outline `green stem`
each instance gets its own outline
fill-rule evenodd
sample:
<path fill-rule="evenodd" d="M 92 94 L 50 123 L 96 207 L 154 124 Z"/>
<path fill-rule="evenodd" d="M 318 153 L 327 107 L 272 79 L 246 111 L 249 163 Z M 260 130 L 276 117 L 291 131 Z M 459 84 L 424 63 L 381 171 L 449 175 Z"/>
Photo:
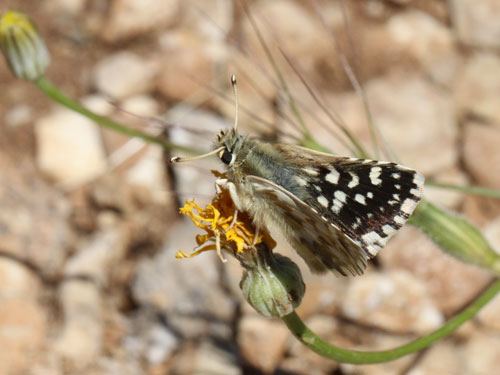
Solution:
<path fill-rule="evenodd" d="M 157 144 L 167 149 L 183 151 L 189 153 L 197 153 L 196 151 L 190 148 L 177 145 L 168 141 L 148 134 L 125 126 L 111 120 L 105 117 L 98 115 L 84 107 L 61 92 L 44 76 L 42 76 L 34 82 L 39 89 L 53 100 L 70 109 L 92 120 L 101 126 L 123 134 L 132 137 L 136 137 L 144 140 L 148 142 Z"/>
<path fill-rule="evenodd" d="M 500 191 L 495 189 L 491 189 L 477 186 L 463 186 L 450 184 L 431 182 L 433 181 L 426 181 L 426 186 L 434 187 L 438 188 L 455 190 L 471 194 L 483 196 L 487 197 L 500 199 Z"/>
<path fill-rule="evenodd" d="M 450 334 L 471 318 L 483 307 L 496 296 L 500 289 L 500 280 L 496 280 L 493 284 L 484 291 L 477 299 L 437 330 L 423 337 L 414 340 L 407 344 L 388 350 L 367 352 L 343 349 L 327 343 L 320 338 L 305 325 L 298 315 L 294 312 L 282 318 L 294 336 L 313 351 L 327 358 L 346 363 L 361 364 L 369 364 L 387 362 L 421 350 Z"/>

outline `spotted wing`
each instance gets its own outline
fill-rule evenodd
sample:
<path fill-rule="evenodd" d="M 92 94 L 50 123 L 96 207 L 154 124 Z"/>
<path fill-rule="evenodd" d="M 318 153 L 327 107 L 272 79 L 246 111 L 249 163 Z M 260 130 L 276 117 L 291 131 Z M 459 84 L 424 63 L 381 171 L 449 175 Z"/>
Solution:
<path fill-rule="evenodd" d="M 248 176 L 244 179 L 252 185 L 256 199 L 264 200 L 273 208 L 268 210 L 268 215 L 282 230 L 285 236 L 292 246 L 314 272 L 323 272 L 330 270 L 339 275 L 360 275 L 364 271 L 369 254 L 361 248 L 360 244 L 349 237 L 333 222 L 325 218 L 315 209 L 282 187 L 266 179 L 255 176 Z"/>
<path fill-rule="evenodd" d="M 422 196 L 424 177 L 416 171 L 395 163 L 335 156 L 317 152 L 297 146 L 289 145 L 279 145 L 280 149 L 287 159 L 295 163 L 295 176 L 299 185 L 307 180 L 307 185 L 302 189 L 297 189 L 296 194 L 299 199 L 319 213 L 328 222 L 333 224 L 343 233 L 364 250 L 369 258 L 375 256 L 393 234 L 403 226 L 413 212 Z"/>

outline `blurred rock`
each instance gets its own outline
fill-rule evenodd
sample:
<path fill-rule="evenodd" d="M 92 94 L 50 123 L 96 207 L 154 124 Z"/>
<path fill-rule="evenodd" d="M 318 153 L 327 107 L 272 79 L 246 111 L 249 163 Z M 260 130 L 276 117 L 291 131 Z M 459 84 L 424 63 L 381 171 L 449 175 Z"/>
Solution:
<path fill-rule="evenodd" d="M 459 61 L 455 46 L 454 38 L 449 28 L 444 24 L 442 24 L 429 14 L 416 10 L 408 10 L 408 11 L 395 15 L 388 20 L 387 27 L 391 40 L 395 44 L 392 48 L 400 49 L 402 53 L 419 62 L 435 81 L 441 84 L 449 85 L 454 80 L 455 74 Z"/>
<path fill-rule="evenodd" d="M 457 375 L 464 375 L 469 374 L 464 371 L 464 364 L 463 357 L 457 353 L 457 348 L 454 342 L 445 339 L 437 342 L 431 346 L 423 353 L 423 357 L 406 374 L 411 375 L 450 374 Z"/>
<path fill-rule="evenodd" d="M 242 371 L 238 365 L 238 360 L 236 354 L 234 352 L 221 347 L 210 341 L 203 341 L 197 350 L 197 354 L 194 362 L 193 375 L 208 375 L 217 374 L 238 375 L 242 374 Z"/>
<path fill-rule="evenodd" d="M 133 115 L 142 116 L 157 116 L 159 113 L 159 104 L 152 96 L 143 94 L 130 97 L 124 100 L 121 104 L 123 109 L 129 112 Z"/>
<path fill-rule="evenodd" d="M 298 314 L 306 317 L 319 311 L 334 314 L 339 310 L 345 296 L 346 289 L 351 280 L 348 278 L 338 278 L 332 274 L 320 275 L 311 273 L 305 266 L 301 269 L 306 289 L 306 293 L 303 298 L 301 304 L 297 309 Z M 303 263 L 300 259 L 295 262 L 301 267 Z"/>
<path fill-rule="evenodd" d="M 500 12 L 500 3 L 496 0 L 452 0 L 449 5 L 451 11 L 451 15 L 454 28 L 458 38 L 462 43 L 482 48 L 500 48 L 500 24 L 497 17 Z"/>
<path fill-rule="evenodd" d="M 93 94 L 82 98 L 81 102 L 83 106 L 95 113 L 99 115 L 108 117 L 112 115 L 115 109 L 113 105 L 110 102 L 108 98 L 101 94 Z"/>
<path fill-rule="evenodd" d="M 462 212 L 472 223 L 481 228 L 487 226 L 491 220 L 494 220 L 500 213 L 500 202 L 498 199 L 485 197 L 476 195 L 470 195 L 465 195 L 464 203 L 462 207 Z"/>
<path fill-rule="evenodd" d="M 325 358 L 314 352 L 293 336 L 289 334 L 288 347 L 288 356 L 279 366 L 279 370 L 290 370 L 294 374 L 310 374 L 309 369 L 313 372 L 321 375 L 335 373 L 339 366 L 339 363 L 331 359 Z M 355 343 L 346 336 L 342 330 L 341 324 L 333 316 L 324 314 L 316 314 L 304 320 L 305 324 L 315 333 L 325 341 L 339 347 L 346 348 L 353 347 Z M 295 363 L 297 364 L 296 369 L 291 365 Z"/>
<path fill-rule="evenodd" d="M 0 153 L 0 208 L 0 235 L 1 251 L 20 261 L 24 261 L 34 266 L 41 275 L 49 278 L 59 275 L 60 269 L 66 258 L 66 248 L 70 235 L 67 220 L 69 216 L 69 207 L 68 202 L 64 195 L 54 189 L 39 177 L 33 164 L 25 162 L 22 157 L 6 157 Z"/>
<path fill-rule="evenodd" d="M 438 206 L 457 210 L 464 200 L 464 193 L 450 189 L 442 188 L 438 188 L 430 186 L 426 186 L 424 190 L 424 198 L 434 203 L 439 204 Z M 451 169 L 441 172 L 433 178 L 431 176 L 433 182 L 444 184 L 449 184 L 461 186 L 465 186 L 469 185 L 469 181 L 467 175 L 460 169 L 456 167 L 451 168 Z"/>
<path fill-rule="evenodd" d="M 403 164 L 414 168 L 427 175 L 435 175 L 457 167 L 458 153 L 456 146 L 458 131 L 452 101 L 443 89 L 427 80 L 422 75 L 396 73 L 369 81 L 365 86 L 375 126 L 379 128 L 391 150 L 401 159 Z M 341 117 L 350 132 L 365 145 L 372 145 L 365 109 L 358 95 L 351 92 L 327 96 L 326 104 L 330 111 Z M 352 154 L 347 148 L 339 143 L 340 133 L 324 113 L 318 109 L 315 115 L 320 117 L 326 125 L 337 132 L 336 136 L 319 125 L 317 121 L 311 122 L 312 132 L 321 143 L 330 147 L 340 154 Z M 372 147 L 366 148 L 373 153 Z"/>
<path fill-rule="evenodd" d="M 62 285 L 59 292 L 59 296 L 64 315 L 64 323 L 61 334 L 55 343 L 56 351 L 64 360 L 68 361 L 75 370 L 83 370 L 93 363 L 101 353 L 103 342 L 103 302 L 100 289 L 106 284 L 110 269 L 123 255 L 123 233 L 118 228 L 112 227 L 104 231 L 96 233 L 90 242 L 86 244 L 67 262 L 64 273 L 67 280 Z"/>
<path fill-rule="evenodd" d="M 159 2 L 154 0 L 113 0 L 108 18 L 104 22 L 104 26 L 101 32 L 101 38 L 108 42 L 116 42 L 137 37 L 168 26 L 175 22 L 179 16 L 180 4 L 179 0 L 167 0 Z"/>
<path fill-rule="evenodd" d="M 483 232 L 485 237 L 489 242 L 496 252 L 500 254 L 500 216 L 498 216 L 488 224 L 488 225 L 484 230 Z"/>
<path fill-rule="evenodd" d="M 223 339 L 228 339 L 231 335 L 229 324 L 235 313 L 235 302 L 219 286 L 219 273 L 218 266 L 220 261 L 215 252 L 210 252 L 191 258 L 179 260 L 175 258 L 175 253 L 180 250 L 189 253 L 195 245 L 195 235 L 201 232 L 188 220 L 171 225 L 169 241 L 161 251 L 152 258 L 142 260 L 137 267 L 137 272 L 132 288 L 132 295 L 138 305 L 153 307 L 168 318 L 169 326 L 185 338 L 198 338 L 208 334 Z"/>
<path fill-rule="evenodd" d="M 300 375 L 304 374 L 311 375 L 323 375 L 331 373 L 336 373 L 331 371 L 326 373 L 321 367 L 312 366 L 310 362 L 300 357 L 286 357 L 280 364 L 278 369 L 277 374 L 296 375 Z"/>
<path fill-rule="evenodd" d="M 208 111 L 196 109 L 185 105 L 178 105 L 167 113 L 165 117 L 168 122 L 176 125 L 170 131 L 170 141 L 180 145 L 191 147 L 199 150 L 200 154 L 212 149 L 213 143 L 220 130 L 231 128 L 233 125 L 224 119 L 216 116 Z M 216 178 L 209 171 L 213 169 L 221 171 L 221 162 L 212 158 L 208 158 L 195 163 L 178 163 L 173 166 L 176 176 L 176 191 L 179 191 L 182 203 L 186 198 L 191 199 L 194 197 L 201 203 L 207 203 L 214 196 L 215 192 L 214 183 Z"/>
<path fill-rule="evenodd" d="M 67 109 L 58 108 L 48 115 L 39 119 L 35 125 L 35 130 L 37 145 L 37 164 L 41 171 L 65 188 L 70 189 L 93 179 L 106 171 L 106 156 L 103 149 L 98 126 L 89 119 Z"/>
<path fill-rule="evenodd" d="M 498 371 L 498 365 L 500 362 L 500 338 L 498 333 L 494 334 L 486 331 L 479 331 L 466 343 L 463 351 L 464 365 L 464 374 L 492 374 Z"/>
<path fill-rule="evenodd" d="M 106 229 L 96 232 L 88 242 L 80 246 L 78 251 L 68 260 L 65 266 L 64 273 L 65 277 L 72 278 L 84 277 L 100 285 L 106 285 L 107 279 L 111 266 L 121 259 L 125 253 L 125 233 L 120 227 L 115 224 Z"/>
<path fill-rule="evenodd" d="M 24 264 L 13 259 L 1 257 L 0 260 L 0 300 L 14 298 L 23 298 L 35 301 L 39 296 L 40 290 L 40 281 L 39 276 Z"/>
<path fill-rule="evenodd" d="M 172 195 L 166 183 L 168 179 L 165 172 L 165 164 L 166 162 L 163 156 L 163 150 L 159 147 L 150 147 L 147 151 L 127 172 L 127 181 L 131 184 L 143 187 L 147 189 L 153 202 L 167 204 L 172 202 Z"/>
<path fill-rule="evenodd" d="M 20 104 L 8 110 L 8 111 L 5 115 L 5 125 L 12 127 L 16 127 L 24 125 L 32 121 L 34 116 L 33 110 L 31 106 L 24 104 Z"/>
<path fill-rule="evenodd" d="M 261 33 L 271 36 L 265 40 L 271 51 L 281 50 L 295 60 L 299 60 L 301 68 L 304 72 L 314 74 L 321 62 L 331 60 L 332 44 L 319 19 L 314 16 L 298 2 L 282 0 L 275 1 L 261 1 L 253 3 L 250 10 Z M 267 59 L 258 38 L 247 17 L 242 20 L 243 37 L 248 43 L 251 56 L 261 65 L 266 65 Z M 279 58 L 278 62 L 284 71 L 289 71 L 289 66 Z M 264 68 L 268 71 L 271 69 Z"/>
<path fill-rule="evenodd" d="M 101 294 L 97 285 L 90 281 L 72 280 L 68 280 L 62 284 L 59 294 L 60 301 L 64 315 L 64 322 L 61 334 L 57 339 L 55 343 L 55 350 L 68 364 L 75 371 L 81 371 L 93 364 L 98 357 L 102 349 L 103 315 L 103 303 Z"/>
<path fill-rule="evenodd" d="M 230 0 L 191 0 L 182 2 L 182 9 L 183 15 L 180 21 L 182 22 L 179 28 L 189 30 L 195 30 L 197 34 L 211 40 L 226 42 L 227 33 L 229 35 L 234 23 L 234 3 Z"/>
<path fill-rule="evenodd" d="M 157 71 L 155 64 L 136 54 L 128 51 L 121 51 L 106 57 L 97 63 L 94 67 L 92 74 L 92 81 L 95 88 L 102 93 L 112 98 L 118 100 L 130 97 L 134 95 L 147 93 L 154 88 Z"/>
<path fill-rule="evenodd" d="M 132 321 L 134 326 L 131 333 L 123 341 L 123 347 L 126 351 L 129 358 L 133 358 L 138 361 L 146 359 L 149 364 L 153 365 L 157 365 L 168 360 L 180 344 L 180 340 L 178 336 L 164 325 L 157 321 L 158 319 L 152 314 L 142 311 L 137 313 L 135 317 Z"/>
<path fill-rule="evenodd" d="M 417 229 L 411 226 L 405 226 L 388 244 L 381 252 L 378 257 L 384 267 L 390 270 L 405 270 L 410 272 L 426 290 L 436 306 L 446 315 L 453 314 L 485 287 L 491 279 L 491 273 L 476 266 L 466 264 L 448 255 Z"/>
<path fill-rule="evenodd" d="M 426 333 L 439 327 L 444 319 L 442 315 L 429 296 L 425 286 L 421 282 L 406 271 L 394 271 L 383 274 L 375 273 L 369 273 L 360 278 L 354 279 L 348 287 L 342 310 L 346 317 L 362 323 L 392 331 L 406 333 L 411 332 Z"/>
<path fill-rule="evenodd" d="M 239 323 L 237 340 L 241 355 L 244 359 L 254 367 L 259 369 L 266 373 L 273 373 L 282 359 L 285 353 L 287 340 L 289 337 L 289 331 L 285 324 L 280 320 L 270 319 L 251 313 L 243 316 Z"/>
<path fill-rule="evenodd" d="M 201 98 L 205 97 L 210 98 L 213 94 L 206 91 L 205 86 L 209 88 L 214 86 L 215 82 L 217 66 L 226 60 L 226 47 L 220 43 L 211 42 L 190 32 L 181 31 L 166 34 L 160 39 L 161 51 L 161 68 L 157 83 L 157 87 L 160 93 L 168 99 L 180 101 L 191 100 L 196 99 L 193 97 L 199 94 Z"/>
<path fill-rule="evenodd" d="M 47 317 L 45 311 L 39 303 L 34 299 L 24 295 L 8 297 L 4 295 L 4 286 L 2 285 L 0 292 L 2 295 L 0 298 L 0 348 L 0 374 L 23 374 L 29 372 L 31 368 L 31 361 L 27 361 L 26 358 L 36 358 L 42 350 L 47 336 Z M 2 271 L 8 272 L 10 267 L 2 265 Z M 13 269 L 20 267 L 11 261 Z M 1 260 L 0 265 L 5 261 Z"/>
<path fill-rule="evenodd" d="M 468 172 L 472 175 L 476 184 L 493 188 L 500 188 L 500 173 L 493 173 L 498 170 L 500 163 L 500 128 L 474 122 L 467 122 L 464 128 L 464 140 L 463 159 Z"/>
<path fill-rule="evenodd" d="M 411 354 L 392 361 L 380 363 L 380 364 L 357 365 L 345 363 L 341 363 L 340 366 L 342 374 L 351 375 L 370 375 L 393 374 L 404 374 L 411 365 L 415 359 L 416 354 Z M 370 335 L 364 335 L 363 339 L 369 338 L 369 342 L 363 345 L 359 345 L 354 349 L 364 351 L 370 351 L 389 350 L 393 348 L 398 347 L 407 343 L 413 339 L 412 337 L 396 336 L 392 336 L 382 333 L 374 333 Z"/>
<path fill-rule="evenodd" d="M 84 11 L 85 5 L 86 7 L 87 0 L 51 0 L 47 1 L 45 6 L 51 10 L 51 11 L 67 13 L 73 16 L 77 16 L 80 12 Z"/>
<path fill-rule="evenodd" d="M 438 86 L 429 82 L 419 75 L 408 75 L 396 74 L 369 81 L 366 85 L 367 94 L 375 124 L 379 129 L 392 149 L 402 160 L 403 164 L 416 169 L 425 174 L 433 174 L 457 165 L 458 155 L 455 145 L 457 141 L 458 131 L 452 102 L 447 94 Z M 360 112 L 363 113 L 363 109 L 359 107 Z"/>
<path fill-rule="evenodd" d="M 198 340 L 196 347 L 185 347 L 176 354 L 176 358 L 171 367 L 168 373 L 174 375 L 183 375 L 187 374 L 198 375 L 213 375 L 217 374 L 232 375 L 240 375 L 243 373 L 238 364 L 238 359 L 234 352 L 226 347 L 217 344 L 209 340 Z"/>
<path fill-rule="evenodd" d="M 459 114 L 477 116 L 500 125 L 500 97 L 498 93 L 500 90 L 500 57 L 494 54 L 483 52 L 472 54 L 465 62 L 457 73 L 458 80 L 456 78 L 453 92 Z"/>

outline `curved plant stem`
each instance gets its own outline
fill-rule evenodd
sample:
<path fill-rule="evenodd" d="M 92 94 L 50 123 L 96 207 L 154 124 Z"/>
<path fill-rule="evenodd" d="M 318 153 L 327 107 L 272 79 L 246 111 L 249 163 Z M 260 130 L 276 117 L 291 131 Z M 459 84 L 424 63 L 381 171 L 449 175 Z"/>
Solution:
<path fill-rule="evenodd" d="M 197 151 L 187 147 L 180 146 L 163 139 L 154 136 L 125 126 L 111 120 L 103 116 L 98 115 L 82 106 L 77 102 L 68 97 L 60 91 L 44 76 L 43 76 L 35 81 L 36 86 L 45 94 L 55 101 L 68 108 L 92 120 L 101 126 L 123 134 L 132 137 L 136 137 L 145 140 L 145 141 L 157 144 L 167 149 L 183 151 L 189 153 L 197 153 Z"/>
<path fill-rule="evenodd" d="M 429 346 L 436 341 L 445 337 L 450 334 L 471 318 L 483 307 L 496 296 L 500 289 L 500 280 L 496 280 L 493 284 L 486 289 L 481 295 L 468 306 L 437 330 L 423 337 L 414 340 L 409 343 L 389 350 L 367 352 L 343 349 L 327 343 L 320 338 L 305 325 L 298 315 L 294 312 L 282 318 L 295 337 L 312 350 L 325 357 L 341 362 L 357 364 L 370 364 L 390 361 L 418 351 Z"/>

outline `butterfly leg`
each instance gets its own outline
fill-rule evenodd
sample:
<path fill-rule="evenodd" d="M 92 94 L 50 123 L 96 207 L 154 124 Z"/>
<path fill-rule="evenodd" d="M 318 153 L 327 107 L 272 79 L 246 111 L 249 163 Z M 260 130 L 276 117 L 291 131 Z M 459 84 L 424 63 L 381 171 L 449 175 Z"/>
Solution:
<path fill-rule="evenodd" d="M 222 193 L 222 189 L 224 188 L 228 189 L 227 184 L 228 184 L 228 180 L 226 179 L 217 179 L 215 182 L 215 189 L 217 194 L 221 194 Z"/>
<path fill-rule="evenodd" d="M 233 215 L 233 218 L 229 226 L 226 230 L 226 232 L 233 228 L 234 224 L 236 223 L 238 214 L 238 210 L 236 209 Z"/>
<path fill-rule="evenodd" d="M 227 188 L 230 192 L 231 198 L 234 203 L 234 199 L 233 196 L 237 196 L 235 192 L 236 190 L 234 184 L 230 183 L 227 179 L 217 179 L 215 182 L 215 188 L 218 195 L 222 192 L 222 188 Z M 236 222 L 238 214 L 238 209 L 235 209 L 235 211 L 233 215 L 233 218 L 229 226 L 226 230 L 226 232 L 233 228 L 233 227 Z M 233 189 L 233 193 L 231 192 Z"/>
<path fill-rule="evenodd" d="M 216 236 L 216 248 L 217 254 L 223 263 L 227 263 L 227 259 L 225 259 L 222 253 L 222 250 L 220 242 L 220 234 L 218 230 L 216 229 L 214 232 Z"/>

